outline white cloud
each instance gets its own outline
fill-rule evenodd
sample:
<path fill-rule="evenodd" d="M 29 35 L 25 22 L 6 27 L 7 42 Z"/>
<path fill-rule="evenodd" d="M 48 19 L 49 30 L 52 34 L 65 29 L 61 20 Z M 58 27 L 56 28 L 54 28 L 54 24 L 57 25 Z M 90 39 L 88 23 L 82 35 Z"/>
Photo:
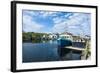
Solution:
<path fill-rule="evenodd" d="M 64 32 L 68 30 L 68 28 L 67 23 L 66 25 L 63 21 L 62 23 L 59 23 L 55 24 L 53 28 L 52 27 L 53 32 L 60 32 L 58 33 Z"/>
<path fill-rule="evenodd" d="M 41 11 L 33 10 L 35 11 L 27 10 L 23 10 L 23 31 L 28 32 L 42 32 L 43 31 L 44 33 L 45 25 L 41 25 L 40 23 L 42 22 L 36 22 L 35 19 L 40 18 L 46 18 L 47 16 L 47 18 L 51 17 L 56 16 L 58 12 L 49 11 L 51 12 L 47 11 Z"/>
<path fill-rule="evenodd" d="M 52 19 L 55 24 L 60 23 L 64 20 L 62 19 L 64 18 L 56 17 Z"/>
<path fill-rule="evenodd" d="M 36 11 L 28 10 L 23 10 L 23 14 L 26 15 L 35 16 L 39 15 Z"/>
<path fill-rule="evenodd" d="M 45 17 L 54 16 L 58 16 L 56 14 L 59 12 L 47 11 L 41 11 L 39 12 L 41 16 L 45 18 Z"/>
<path fill-rule="evenodd" d="M 55 24 L 59 23 L 57 24 L 61 23 L 66 20 L 66 19 L 70 14 L 71 13 L 67 13 L 67 14 L 60 16 L 53 17 L 53 21 Z"/>
<path fill-rule="evenodd" d="M 73 34 L 75 30 L 76 31 L 79 31 L 77 33 L 91 34 L 90 33 L 90 15 L 89 14 L 81 13 L 73 13 L 73 14 L 71 17 L 70 15 L 68 19 L 64 19 L 63 17 L 63 19 L 59 18 L 56 18 L 54 19 L 56 23 L 55 24 L 53 28 L 52 27 L 53 31 L 54 32 L 60 31 L 58 32 L 74 31 L 72 32 Z M 87 32 L 87 30 L 88 30 L 88 31 Z M 81 32 L 80 33 L 80 31 L 81 31 Z"/>
<path fill-rule="evenodd" d="M 59 12 L 47 11 L 39 11 L 35 10 L 33 11 L 29 10 L 25 10 L 24 13 L 24 14 L 28 14 L 32 16 L 39 16 L 44 17 L 53 16 L 57 16 L 55 15 Z"/>
<path fill-rule="evenodd" d="M 71 17 L 73 13 L 68 13 L 63 17 L 68 17 L 69 19 L 70 15 Z"/>
<path fill-rule="evenodd" d="M 44 28 L 44 26 L 34 21 L 33 20 L 31 16 L 27 15 L 23 15 L 23 31 L 28 32 L 37 32 L 42 31 L 40 30 Z"/>

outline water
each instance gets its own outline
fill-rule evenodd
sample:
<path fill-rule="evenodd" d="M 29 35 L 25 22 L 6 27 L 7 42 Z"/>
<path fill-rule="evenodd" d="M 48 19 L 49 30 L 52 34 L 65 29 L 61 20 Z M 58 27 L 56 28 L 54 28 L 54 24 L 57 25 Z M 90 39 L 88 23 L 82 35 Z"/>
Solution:
<path fill-rule="evenodd" d="M 51 40 L 47 42 L 46 40 L 46 42 L 44 41 L 40 43 L 34 43 L 30 42 L 26 43 L 23 43 L 23 49 L 22 53 L 23 57 L 23 61 L 24 63 L 31 62 L 37 62 L 50 61 L 54 61 L 69 60 L 80 60 L 80 54 L 70 53 L 70 50 L 64 49 L 60 49 L 58 46 L 57 41 L 53 41 Z"/>

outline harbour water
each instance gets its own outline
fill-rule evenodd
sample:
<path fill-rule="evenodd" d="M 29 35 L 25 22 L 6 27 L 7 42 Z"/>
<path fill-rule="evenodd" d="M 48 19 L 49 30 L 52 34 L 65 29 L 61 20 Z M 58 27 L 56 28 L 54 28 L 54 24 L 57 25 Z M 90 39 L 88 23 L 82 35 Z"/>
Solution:
<path fill-rule="evenodd" d="M 70 60 L 80 60 L 80 53 L 71 53 L 70 50 L 62 48 L 59 48 L 57 41 L 53 41 L 51 40 L 47 42 L 44 41 L 40 43 L 25 42 L 24 41 L 23 46 L 22 53 L 23 59 L 22 59 L 24 63 L 31 62 L 38 62 L 53 61 L 58 61 L 67 60 L 65 61 Z"/>

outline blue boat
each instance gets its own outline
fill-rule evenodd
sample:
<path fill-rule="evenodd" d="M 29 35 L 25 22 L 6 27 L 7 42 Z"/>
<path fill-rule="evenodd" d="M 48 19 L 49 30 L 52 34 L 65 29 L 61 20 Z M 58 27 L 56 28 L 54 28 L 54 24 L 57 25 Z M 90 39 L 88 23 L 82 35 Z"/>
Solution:
<path fill-rule="evenodd" d="M 68 38 L 63 37 L 59 37 L 57 40 L 59 48 L 64 48 L 66 46 L 72 46 L 72 39 L 67 37 Z"/>

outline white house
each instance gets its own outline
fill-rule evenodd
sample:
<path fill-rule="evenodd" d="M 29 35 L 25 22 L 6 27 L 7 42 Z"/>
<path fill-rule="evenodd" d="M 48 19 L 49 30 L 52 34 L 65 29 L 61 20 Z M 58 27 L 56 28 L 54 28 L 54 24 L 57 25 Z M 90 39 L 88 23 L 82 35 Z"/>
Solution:
<path fill-rule="evenodd" d="M 49 35 L 49 38 L 52 39 L 57 39 L 59 35 L 60 34 L 53 33 Z"/>

